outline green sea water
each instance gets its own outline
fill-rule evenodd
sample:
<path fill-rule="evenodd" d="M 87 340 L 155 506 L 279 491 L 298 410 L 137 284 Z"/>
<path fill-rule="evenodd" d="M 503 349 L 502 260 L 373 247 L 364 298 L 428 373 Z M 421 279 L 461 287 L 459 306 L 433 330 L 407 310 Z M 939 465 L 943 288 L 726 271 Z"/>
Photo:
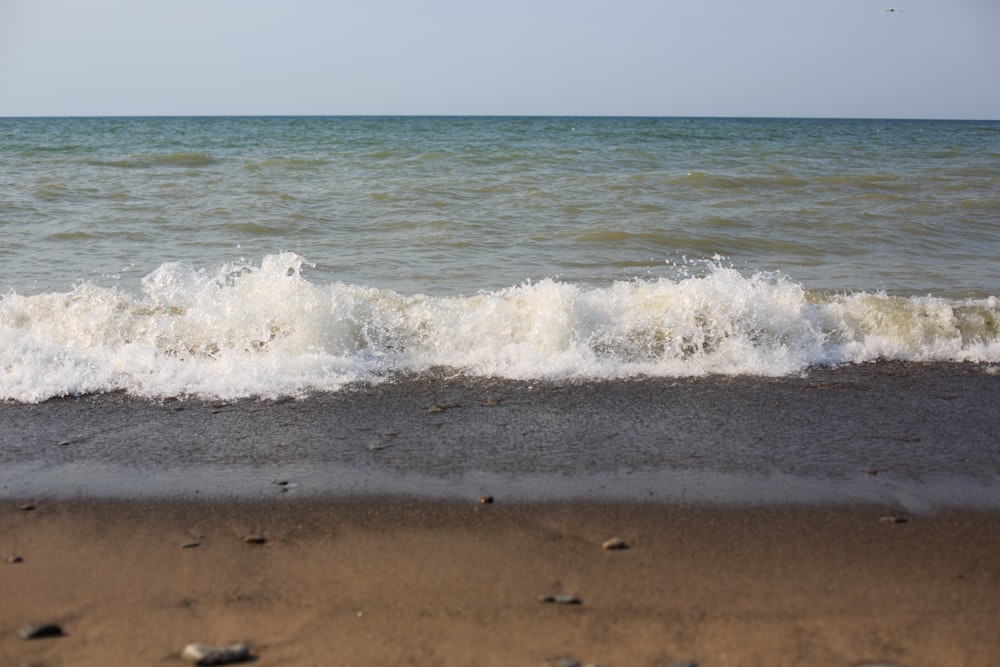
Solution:
<path fill-rule="evenodd" d="M 598 285 L 627 278 L 671 275 L 678 263 L 720 256 L 741 270 L 782 271 L 812 290 L 879 290 L 905 295 L 986 296 L 1000 292 L 1000 122 L 838 120 L 631 118 L 268 117 L 264 118 L 152 118 L 0 119 L 0 224 L 3 235 L 0 288 L 34 293 L 66 288 L 78 281 L 132 286 L 165 261 L 186 261 L 202 267 L 291 250 L 314 264 L 317 281 L 337 280 L 412 293 L 453 294 L 500 288 L 547 277 Z"/>
<path fill-rule="evenodd" d="M 211 117 L 207 118 L 0 118 L 0 398 L 37 401 L 51 395 L 124 389 L 142 394 L 280 395 L 334 389 L 354 380 L 443 366 L 474 374 L 510 377 L 608 377 L 718 373 L 787 374 L 815 365 L 888 359 L 1000 361 L 1000 122 L 958 121 L 663 118 L 375 117 Z"/>

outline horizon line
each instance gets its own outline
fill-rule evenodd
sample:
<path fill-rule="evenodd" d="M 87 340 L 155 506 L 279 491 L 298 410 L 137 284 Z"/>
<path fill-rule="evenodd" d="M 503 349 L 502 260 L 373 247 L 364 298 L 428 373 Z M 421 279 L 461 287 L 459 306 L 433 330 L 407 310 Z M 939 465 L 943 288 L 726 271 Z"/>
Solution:
<path fill-rule="evenodd" d="M 455 114 L 399 113 L 335 113 L 327 114 L 305 113 L 298 114 L 270 113 L 232 114 L 228 113 L 160 114 L 129 114 L 26 114 L 0 115 L 0 120 L 35 119 L 125 119 L 238 118 L 491 118 L 530 119 L 553 118 L 606 119 L 706 119 L 731 120 L 799 120 L 894 121 L 1000 122 L 1000 118 L 970 117 L 892 116 L 821 116 L 797 115 L 789 116 L 767 115 L 693 115 L 685 114 L 671 115 L 619 114 L 493 114 L 489 113 Z"/>

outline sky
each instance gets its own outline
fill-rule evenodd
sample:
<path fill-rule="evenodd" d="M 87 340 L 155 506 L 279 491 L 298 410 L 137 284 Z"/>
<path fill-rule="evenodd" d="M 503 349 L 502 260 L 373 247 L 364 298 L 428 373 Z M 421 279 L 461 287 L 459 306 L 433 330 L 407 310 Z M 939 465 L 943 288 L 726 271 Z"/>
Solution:
<path fill-rule="evenodd" d="M 151 115 L 538 115 L 731 116 L 1000 119 L 1000 2 L 996 0 L 764 0 L 351 0 L 0 0 L 0 116 Z"/>

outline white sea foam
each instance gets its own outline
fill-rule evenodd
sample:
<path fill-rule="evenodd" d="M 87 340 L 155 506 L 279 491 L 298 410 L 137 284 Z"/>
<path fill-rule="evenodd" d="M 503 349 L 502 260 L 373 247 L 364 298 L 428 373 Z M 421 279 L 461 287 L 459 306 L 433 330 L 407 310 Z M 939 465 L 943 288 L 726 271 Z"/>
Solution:
<path fill-rule="evenodd" d="M 680 278 L 622 282 L 603 288 L 546 280 L 468 296 L 435 297 L 340 283 L 314 284 L 301 275 L 305 259 L 287 252 L 250 264 L 228 264 L 209 269 L 179 263 L 164 264 L 143 280 L 141 294 L 83 284 L 69 292 L 24 296 L 12 292 L 0 298 L 0 399 L 33 402 L 56 396 L 123 390 L 138 396 L 273 397 L 337 390 L 349 383 L 444 367 L 471 375 L 526 379 L 581 379 L 718 374 L 789 375 L 809 367 L 880 360 L 1000 362 L 1000 303 L 997 298 L 957 301 L 928 296 L 904 298 L 878 293 L 823 295 L 808 292 L 786 276 L 760 273 L 748 276 L 718 264 L 705 273 Z"/>

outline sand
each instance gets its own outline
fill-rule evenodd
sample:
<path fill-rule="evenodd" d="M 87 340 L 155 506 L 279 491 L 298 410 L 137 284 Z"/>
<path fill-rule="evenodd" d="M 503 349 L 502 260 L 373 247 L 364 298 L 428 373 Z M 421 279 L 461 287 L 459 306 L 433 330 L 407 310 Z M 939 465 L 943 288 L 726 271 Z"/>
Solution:
<path fill-rule="evenodd" d="M 1000 375 L 979 364 L 880 364 L 813 370 L 801 377 L 762 378 L 750 377 L 659 378 L 583 383 L 551 383 L 425 376 L 293 400 L 147 400 L 123 394 L 64 398 L 36 405 L 0 404 L 0 497 L 69 496 L 240 496 L 251 499 L 275 495 L 274 479 L 289 479 L 292 494 L 397 494 L 462 497 L 499 492 L 526 500 L 601 498 L 687 502 L 908 502 L 910 511 L 954 505 L 1000 508 Z"/>
<path fill-rule="evenodd" d="M 992 665 L 1000 655 L 1000 515 L 966 510 L 888 523 L 878 507 L 681 507 L 628 503 L 494 503 L 332 498 L 305 501 L 217 503 L 83 500 L 38 502 L 32 511 L 7 502 L 0 512 L 1 548 L 24 559 L 0 569 L 0 664 L 97 665 L 182 664 L 179 653 L 188 642 L 248 643 L 259 665 L 538 665 L 563 657 L 600 665 L 836 665 Z M 20 626 L 42 622 L 60 623 L 65 636 L 25 641 L 15 634 Z M 579 605 L 542 603 L 539 595 L 577 595 Z M 605 551 L 602 541 L 622 537 L 629 549 Z M 265 537 L 263 545 L 244 542 L 249 533 Z"/>
<path fill-rule="evenodd" d="M 181 665 L 181 650 L 191 642 L 248 643 L 256 665 L 569 665 L 645 665 L 988 666 L 1000 664 L 1000 376 L 978 364 L 878 365 L 814 370 L 800 378 L 710 378 L 559 384 L 424 377 L 292 401 L 144 400 L 122 395 L 72 397 L 34 405 L 0 405 L 0 665 Z M 57 623 L 64 635 L 24 641 L 17 630 L 34 623 Z M 539 595 L 577 595 L 580 604 L 540 603 Z M 622 538 L 629 549 L 605 551 L 604 540 Z"/>

